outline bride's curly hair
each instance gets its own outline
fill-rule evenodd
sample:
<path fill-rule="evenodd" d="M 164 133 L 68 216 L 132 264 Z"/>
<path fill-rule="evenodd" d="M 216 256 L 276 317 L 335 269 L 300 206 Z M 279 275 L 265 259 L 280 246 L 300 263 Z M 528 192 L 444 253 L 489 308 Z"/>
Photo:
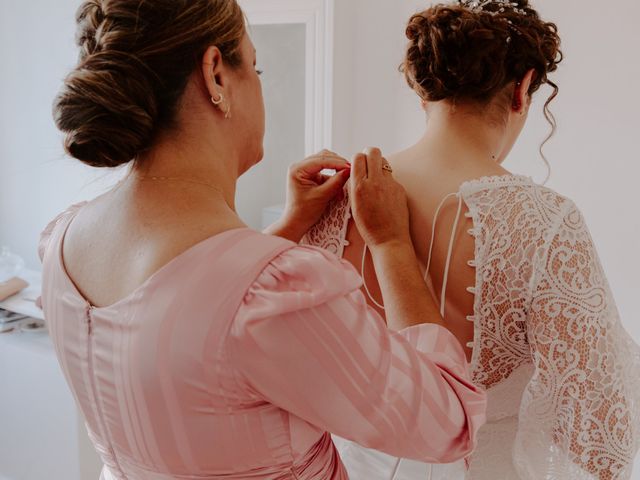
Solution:
<path fill-rule="evenodd" d="M 528 93 L 532 96 L 545 82 L 554 90 L 544 106 L 545 116 L 552 126 L 555 133 L 556 122 L 548 107 L 558 93 L 558 86 L 549 79 L 548 75 L 556 70 L 563 57 L 560 48 L 560 39 L 556 24 L 543 21 L 537 11 L 530 6 L 528 0 L 473 2 L 467 0 L 449 4 L 439 4 L 411 17 L 405 32 L 409 41 L 405 59 L 400 68 L 410 85 L 424 101 L 472 102 L 486 104 L 492 101 L 510 85 L 522 79 L 528 70 L 535 69 L 535 75 Z"/>

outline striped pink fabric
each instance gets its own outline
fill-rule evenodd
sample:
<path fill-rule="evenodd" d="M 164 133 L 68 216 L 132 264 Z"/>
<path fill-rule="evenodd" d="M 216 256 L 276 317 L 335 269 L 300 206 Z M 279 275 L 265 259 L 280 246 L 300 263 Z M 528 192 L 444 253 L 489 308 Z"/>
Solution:
<path fill-rule="evenodd" d="M 477 430 L 484 421 L 485 397 L 469 380 L 464 353 L 457 341 L 444 329 L 430 324 L 395 333 L 388 331 L 380 317 L 369 309 L 359 289 L 362 281 L 352 267 L 329 253 L 310 247 L 303 247 L 247 229 L 231 230 L 201 242 L 171 261 L 126 298 L 107 308 L 91 308 L 66 274 L 61 255 L 62 238 L 78 206 L 53 221 L 43 234 L 41 247 L 44 269 L 43 306 L 59 361 L 84 418 L 91 438 L 105 465 L 103 479 L 344 479 L 348 478 L 328 432 L 395 455 L 431 462 L 448 462 L 464 457 L 473 449 Z"/>

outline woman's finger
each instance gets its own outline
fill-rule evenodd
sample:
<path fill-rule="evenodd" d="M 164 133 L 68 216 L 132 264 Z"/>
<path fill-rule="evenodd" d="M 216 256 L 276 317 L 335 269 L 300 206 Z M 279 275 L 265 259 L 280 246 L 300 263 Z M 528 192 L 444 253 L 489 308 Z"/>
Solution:
<path fill-rule="evenodd" d="M 363 153 L 359 153 L 354 156 L 352 161 L 351 168 L 351 174 L 352 182 L 358 183 L 361 182 L 367 178 L 367 156 Z"/>
<path fill-rule="evenodd" d="M 335 175 L 329 175 L 321 174 L 321 173 L 316 176 L 316 184 L 321 185 L 325 184 L 328 180 L 332 179 Z M 349 171 L 347 170 L 342 170 L 342 172 Z M 336 172 L 339 173 L 341 172 Z"/>
<path fill-rule="evenodd" d="M 325 155 L 314 155 L 305 160 L 300 166 L 308 175 L 315 175 L 326 169 L 343 170 L 349 168 L 349 164 L 347 160 L 339 156 L 331 154 L 327 154 Z"/>
<path fill-rule="evenodd" d="M 339 193 L 343 189 L 350 176 L 350 170 L 342 170 L 334 175 L 326 179 L 326 181 L 317 189 L 324 195 L 328 195 L 332 197 L 332 198 Z"/>
<path fill-rule="evenodd" d="M 339 156 L 338 154 L 332 151 L 327 149 L 323 149 L 320 153 L 321 154 L 333 156 Z"/>
<path fill-rule="evenodd" d="M 364 153 L 365 153 L 367 161 L 368 177 L 373 180 L 380 178 L 382 174 L 382 153 L 380 149 L 373 147 L 365 149 Z"/>

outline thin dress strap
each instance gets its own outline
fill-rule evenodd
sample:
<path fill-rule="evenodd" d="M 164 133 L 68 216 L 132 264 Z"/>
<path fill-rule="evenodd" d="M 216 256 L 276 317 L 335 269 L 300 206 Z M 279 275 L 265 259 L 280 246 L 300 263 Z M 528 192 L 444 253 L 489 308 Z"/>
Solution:
<path fill-rule="evenodd" d="M 437 220 L 441 210 L 447 200 L 454 196 L 458 198 L 458 208 L 454 224 L 451 233 L 446 262 L 443 280 L 440 303 L 440 313 L 443 318 L 445 317 L 445 309 L 446 291 L 448 280 L 452 254 L 455 241 L 455 237 L 459 222 L 460 215 L 462 211 L 463 201 L 462 194 L 455 192 L 444 197 L 437 209 L 434 218 L 432 229 L 431 239 L 427 264 L 424 279 L 427 281 L 429 274 L 432 258 L 435 236 Z"/>
<path fill-rule="evenodd" d="M 463 196 L 458 192 L 453 192 L 444 197 L 437 209 L 434 217 L 427 265 L 424 277 L 424 280 L 427 281 L 429 274 L 433 251 L 435 236 L 437 220 L 442 209 L 445 203 L 450 197 L 458 197 L 458 208 L 450 239 L 443 281 L 440 304 L 440 313 L 443 318 L 445 317 L 445 306 L 446 292 L 453 249 L 455 242 L 455 238 L 463 205 Z M 379 308 L 384 310 L 384 305 L 380 304 L 373 296 L 370 291 L 366 282 L 365 275 L 365 262 L 368 249 L 367 244 L 364 245 L 360 272 L 363 279 L 363 284 L 366 293 L 371 302 Z"/>
<path fill-rule="evenodd" d="M 365 275 L 365 265 L 366 255 L 369 247 L 365 244 L 363 250 L 362 260 L 361 265 L 361 271 L 360 271 L 363 282 L 364 287 L 367 295 L 374 305 L 383 310 L 386 308 L 381 304 L 374 299 L 367 285 Z"/>

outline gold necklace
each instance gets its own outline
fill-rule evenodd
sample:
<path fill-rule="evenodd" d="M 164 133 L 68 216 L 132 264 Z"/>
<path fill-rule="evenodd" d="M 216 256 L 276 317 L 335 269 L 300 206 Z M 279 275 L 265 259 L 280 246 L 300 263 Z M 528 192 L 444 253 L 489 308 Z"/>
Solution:
<path fill-rule="evenodd" d="M 213 184 L 193 179 L 178 177 L 151 176 L 150 176 L 136 176 L 140 180 L 163 181 L 173 181 L 189 183 L 201 185 L 206 186 L 214 190 L 224 196 L 224 192 L 220 188 Z"/>

